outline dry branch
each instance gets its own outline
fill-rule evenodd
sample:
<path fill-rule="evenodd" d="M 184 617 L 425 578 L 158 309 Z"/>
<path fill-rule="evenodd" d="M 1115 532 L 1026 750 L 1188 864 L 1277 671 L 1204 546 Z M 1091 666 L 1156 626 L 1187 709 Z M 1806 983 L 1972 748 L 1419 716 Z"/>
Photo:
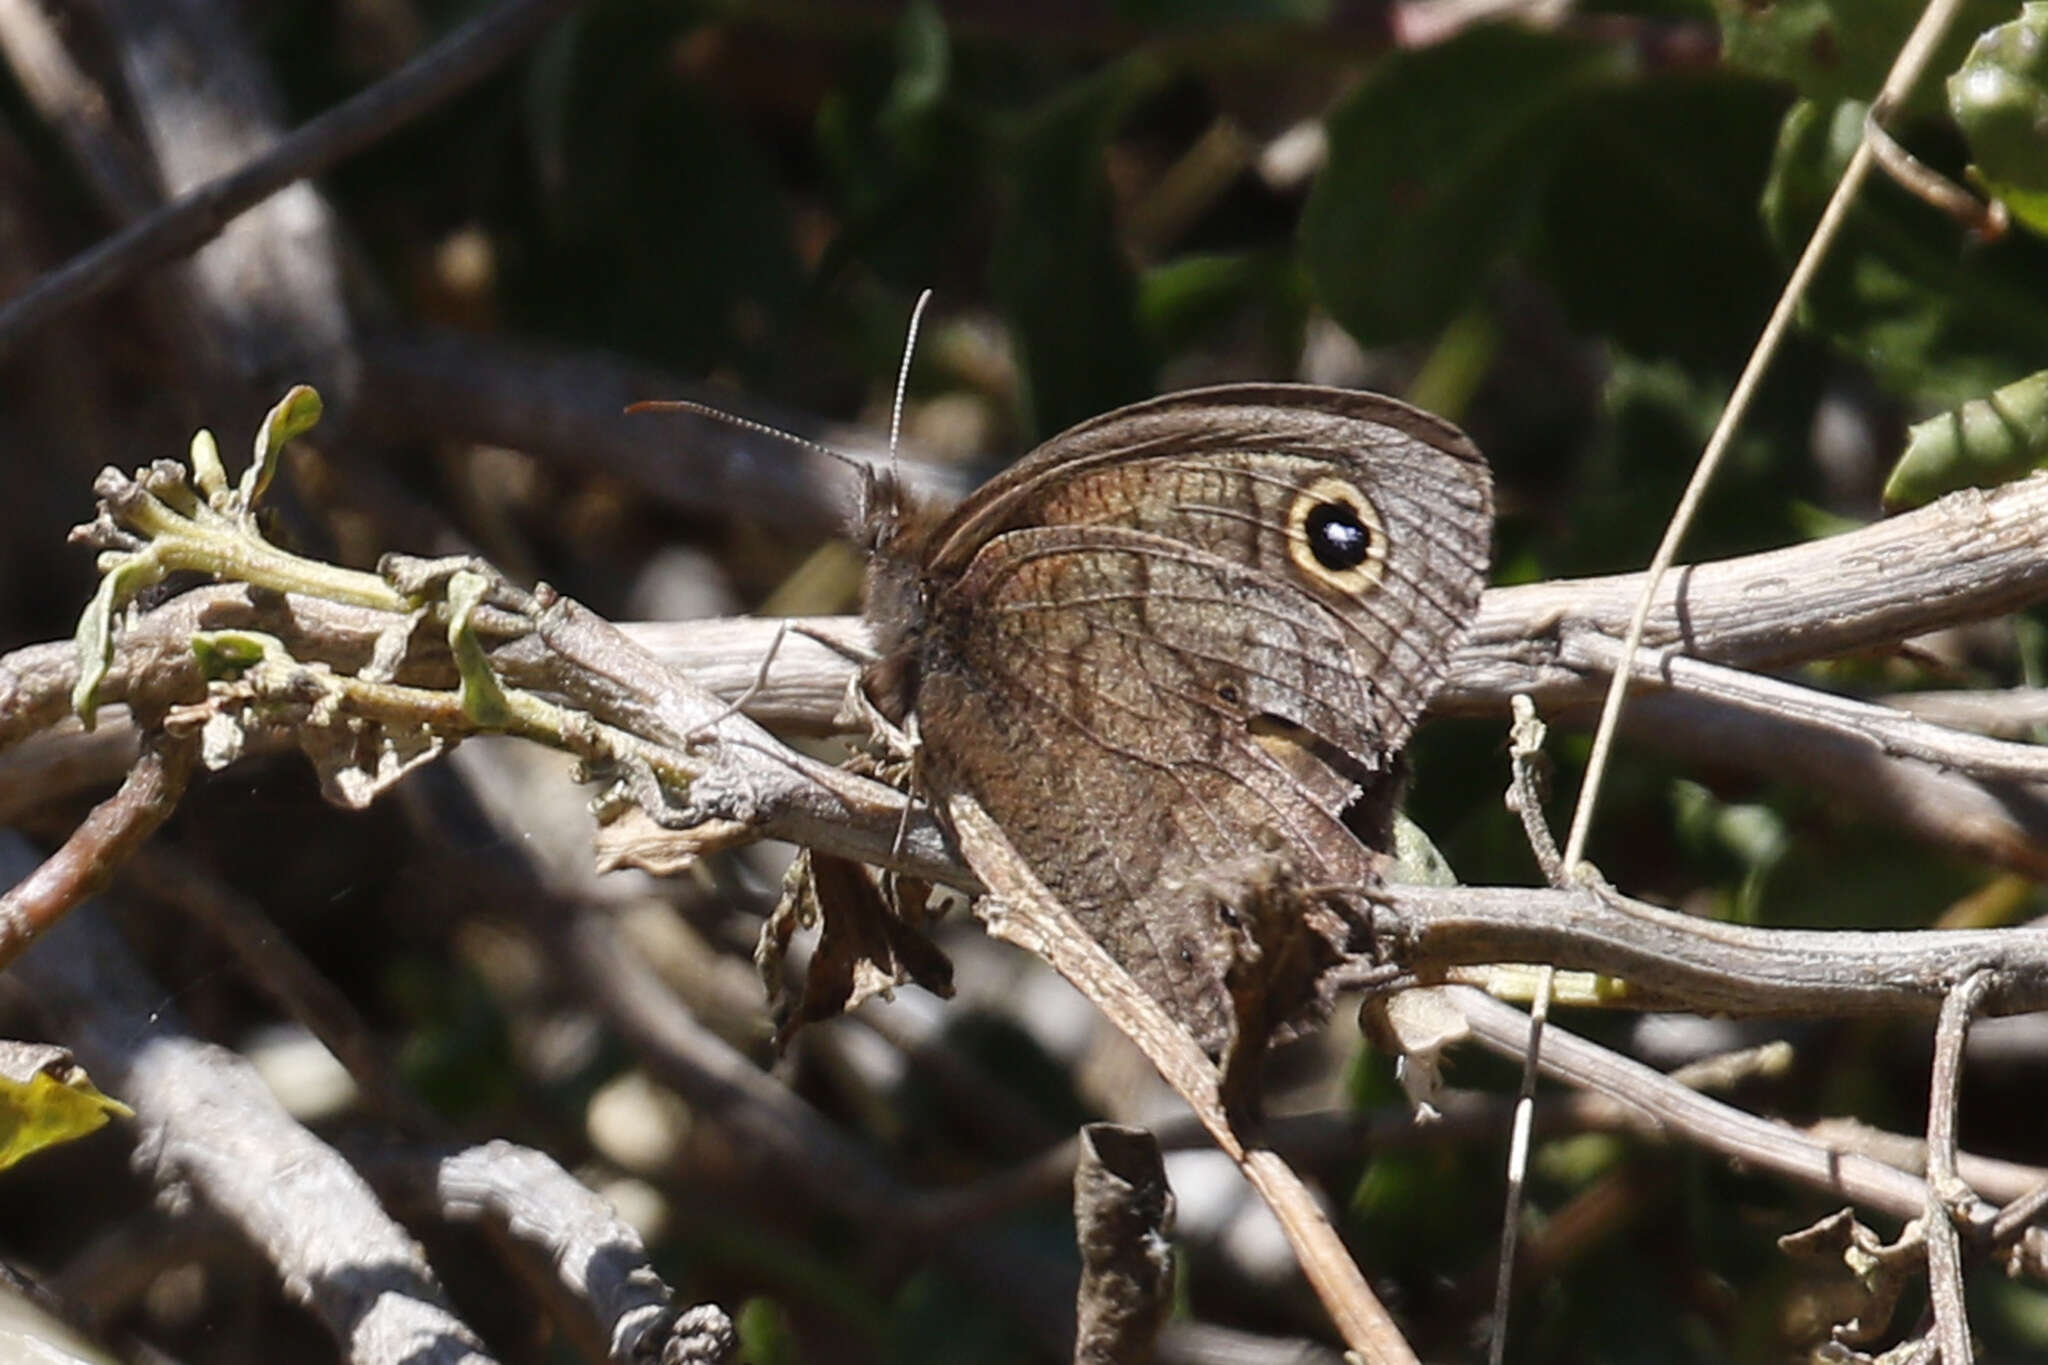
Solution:
<path fill-rule="evenodd" d="M 241 168 L 204 184 L 128 226 L 41 279 L 0 309 L 0 359 L 37 328 L 123 283 L 148 266 L 180 257 L 205 243 L 242 212 L 297 181 L 373 144 L 378 138 L 487 75 L 573 5 L 576 0 L 509 0 L 449 35 L 393 75 L 309 121 Z"/>
<path fill-rule="evenodd" d="M 166 1195 L 195 1194 L 237 1226 L 276 1269 L 287 1294 L 312 1310 L 354 1365 L 489 1365 L 478 1339 L 450 1312 L 414 1241 L 384 1213 L 365 1183 L 347 1163 L 283 1112 L 249 1064 L 237 1054 L 189 1036 L 161 987 L 146 977 L 112 928 L 87 907 L 75 912 L 6 975 L 48 1019 L 91 1071 L 135 1109 L 140 1134 L 135 1159 L 140 1171 Z M 16 840 L 0 852 L 16 875 L 31 859 Z"/>
<path fill-rule="evenodd" d="M 158 736 L 145 748 L 117 793 L 96 807 L 59 850 L 0 895 L 0 968 L 9 964 L 40 935 L 57 923 L 72 907 L 104 886 L 124 860 L 173 812 L 197 761 L 196 747 L 191 741 Z"/>
<path fill-rule="evenodd" d="M 737 1356 L 738 1339 L 734 1327 L 721 1310 L 707 1305 L 678 1311 L 669 1290 L 647 1260 L 640 1237 L 602 1199 L 543 1153 L 502 1140 L 444 1153 L 384 1152 L 367 1159 L 367 1174 L 395 1197 L 452 1221 L 487 1220 L 536 1252 L 599 1325 L 609 1360 L 626 1365 L 723 1365 Z"/>
<path fill-rule="evenodd" d="M 1937 629 L 1996 616 L 2048 597 L 2048 474 L 1993 490 L 1957 492 L 1917 511 L 1800 546 L 1680 568 L 1660 590 L 1647 627 L 1646 646 L 1713 663 L 1756 670 L 1884 648 Z M 1599 699 L 1605 671 L 1576 639 L 1618 641 L 1643 577 L 1632 574 L 1489 589 L 1432 714 L 1500 714 L 1513 694 L 1528 693 L 1544 713 Z M 725 697 L 738 696 L 752 679 L 778 623 L 753 620 L 622 626 L 659 655 Z M 748 705 L 792 715 L 800 697 L 836 706 L 854 663 L 820 649 L 776 661 L 763 692 Z M 806 622 L 837 639 L 865 641 L 865 626 L 854 617 Z M 829 713 L 810 711 L 811 725 L 829 723 Z"/>
<path fill-rule="evenodd" d="M 1074 1211 L 1083 1272 L 1077 1296 L 1075 1365 L 1140 1365 L 1152 1357 L 1157 1335 L 1172 1307 L 1174 1264 L 1170 1243 L 1174 1205 L 1157 1140 L 1146 1130 L 1110 1124 L 1090 1124 L 1081 1130 L 1074 1184 Z"/>

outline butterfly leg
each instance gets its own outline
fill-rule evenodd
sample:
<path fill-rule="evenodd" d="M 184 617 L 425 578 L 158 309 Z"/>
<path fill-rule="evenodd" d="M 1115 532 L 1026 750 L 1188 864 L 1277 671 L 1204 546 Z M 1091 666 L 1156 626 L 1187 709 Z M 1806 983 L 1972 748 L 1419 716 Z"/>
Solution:
<path fill-rule="evenodd" d="M 903 764 L 913 764 L 919 744 L 916 714 L 912 713 L 901 726 L 890 720 L 874 703 L 866 691 L 861 677 L 857 674 L 849 683 L 847 695 L 838 720 L 851 728 L 866 729 L 868 746 L 879 751 L 884 759 Z"/>

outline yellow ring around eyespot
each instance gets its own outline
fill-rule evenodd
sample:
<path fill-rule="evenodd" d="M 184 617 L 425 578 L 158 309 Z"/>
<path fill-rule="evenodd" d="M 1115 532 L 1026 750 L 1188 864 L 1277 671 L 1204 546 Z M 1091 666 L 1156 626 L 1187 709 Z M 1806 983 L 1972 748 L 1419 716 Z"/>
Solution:
<path fill-rule="evenodd" d="M 1294 565 L 1311 583 L 1358 596 L 1377 587 L 1384 575 L 1387 550 L 1386 529 L 1373 503 L 1357 485 L 1340 477 L 1325 475 L 1296 492 L 1288 512 L 1287 533 L 1288 554 Z M 1366 559 L 1356 566 L 1332 571 L 1317 560 L 1308 532 L 1308 520 L 1313 511 L 1326 504 L 1337 504 L 1351 509 L 1371 536 Z"/>

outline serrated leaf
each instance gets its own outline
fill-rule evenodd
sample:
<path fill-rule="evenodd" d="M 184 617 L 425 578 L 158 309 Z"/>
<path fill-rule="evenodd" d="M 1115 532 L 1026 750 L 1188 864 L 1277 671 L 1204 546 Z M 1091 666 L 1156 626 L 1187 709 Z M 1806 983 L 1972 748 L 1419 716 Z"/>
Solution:
<path fill-rule="evenodd" d="M 66 1050 L 56 1046 L 8 1042 L 0 1043 L 0 1171 L 38 1150 L 89 1135 L 114 1116 L 133 1117 L 133 1110 L 99 1091 Z"/>
<path fill-rule="evenodd" d="M 1801 305 L 1801 319 L 1871 366 L 1888 389 L 1925 402 L 1957 404 L 2006 384 L 2033 369 L 2048 350 L 2048 246 L 2022 233 L 1990 246 L 1971 246 L 1953 221 L 1881 177 L 1873 177 L 1847 215 L 1842 231 Z M 1803 101 L 1786 117 L 1764 201 L 1765 223 L 1788 260 L 1801 250 L 1848 161 L 1862 141 L 1865 107 L 1852 101 L 1829 106 Z"/>
<path fill-rule="evenodd" d="M 1997 485 L 2048 464 L 2048 370 L 2043 371 L 1911 427 L 1907 447 L 1888 479 L 1884 491 L 1885 506 L 1893 511 L 1919 506 L 1943 494 L 1964 487 Z"/>
<path fill-rule="evenodd" d="M 1387 58 L 1335 111 L 1328 120 L 1329 157 L 1303 213 L 1302 257 L 1322 304 L 1364 345 L 1379 345 L 1431 334 L 1464 310 L 1531 228 L 1539 192 L 1587 95 L 1625 77 L 1624 59 L 1611 47 L 1500 24 L 1475 28 L 1444 44 Z"/>

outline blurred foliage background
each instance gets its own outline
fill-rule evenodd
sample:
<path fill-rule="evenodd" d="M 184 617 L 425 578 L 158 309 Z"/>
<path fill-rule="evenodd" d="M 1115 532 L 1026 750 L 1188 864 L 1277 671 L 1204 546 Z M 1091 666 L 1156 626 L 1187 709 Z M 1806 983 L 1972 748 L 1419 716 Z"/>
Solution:
<path fill-rule="evenodd" d="M 658 464 L 619 462 L 543 431 L 558 380 L 570 406 L 630 372 L 634 395 L 702 397 L 818 435 L 883 429 L 912 299 L 937 294 L 911 373 L 905 451 L 974 481 L 1068 423 L 1159 391 L 1217 380 L 1294 378 L 1394 392 L 1461 422 L 1490 456 L 1499 489 L 1498 582 L 1620 571 L 1643 564 L 1791 263 L 1861 133 L 1864 109 L 1920 7 L 1905 0 L 1490 5 L 1333 0 L 747 3 L 605 0 L 579 7 L 518 62 L 324 175 L 350 303 L 345 353 L 278 348 L 238 364 L 193 354 L 133 290 L 67 318 L 0 365 L 0 635 L 8 646 L 67 636 L 93 576 L 63 531 L 89 514 L 92 471 L 177 452 L 199 424 L 234 445 L 288 382 L 317 379 L 337 414 L 297 467 L 284 518 L 291 538 L 351 562 L 471 544 L 518 577 L 545 578 L 611 616 L 850 610 L 859 566 L 826 549 L 842 488 L 784 489 L 797 455 L 645 416 L 636 441 L 672 441 Z M 1033 1288 L 1072 1276 L 1071 1224 L 1058 1190 L 989 1220 L 986 1236 L 1038 1267 L 1004 1292 L 806 1203 L 662 1094 L 491 893 L 518 850 L 504 831 L 450 816 L 435 780 L 360 816 L 327 809 L 297 759 L 248 760 L 192 795 L 164 841 L 250 895 L 347 993 L 456 1131 L 541 1145 L 635 1208 L 679 1293 L 741 1307 L 756 1362 L 1047 1359 Z M 2024 225 L 1990 245 L 1880 177 L 1855 210 L 1686 548 L 1697 559 L 1784 544 L 1870 520 L 1910 424 L 2029 376 L 2048 354 L 2048 247 Z M 1554 1256 L 1521 1290 L 1515 1360 L 1803 1359 L 1827 1321 L 1840 1274 L 1790 1259 L 1773 1240 L 1829 1210 L 1817 1195 L 1638 1138 L 1566 1134 L 1538 1148 L 1530 1236 Z M 1621 888 L 1693 910 L 1769 924 L 1911 926 L 2037 911 L 2032 877 L 1922 844 L 1770 769 L 1641 734 L 1623 748 L 1590 856 Z M 922 1031 L 841 1021 L 815 1031 L 776 1071 L 914 1186 L 957 1186 L 1008 1169 L 1130 1091 L 1089 1072 L 1110 1044 L 969 930 L 960 1003 L 894 1005 Z M 192 1362 L 324 1358 L 331 1348 L 234 1247 L 164 1236 L 129 1174 L 121 1124 L 0 1178 L 0 1254 L 49 1276 L 116 1247 L 138 1273 L 92 1292 L 104 1322 Z M 1314 1165 L 1361 1260 L 1429 1358 L 1476 1358 L 1502 1197 L 1504 1121 L 1411 1142 L 1353 1146 Z M 1924 1122 L 1926 1030 L 1918 1025 L 1703 1025 L 1679 1044 L 1632 1019 L 1571 1017 L 1571 1025 L 1665 1063 L 1782 1033 L 1798 1045 L 1795 1071 L 1739 1098 L 1799 1123 L 1838 1113 L 1911 1134 Z M 431 0 L 180 1 L 233 24 L 290 126 L 363 88 L 484 5 Z M 609 902 L 700 1015 L 770 1065 L 745 954 L 777 883 L 773 853 Z M 1331 1337 L 1257 1216 L 1193 1157 L 1181 1162 L 1185 1317 L 1244 1332 L 1242 1360 Z M 0 296 L 115 226 L 69 146 L 20 84 L 0 88 Z M 1417 740 L 1411 812 L 1470 882 L 1535 881 L 1521 836 L 1503 810 L 1504 722 L 1438 722 Z M 2044 636 L 2034 613 L 1808 671 L 1846 690 L 2039 685 Z M 175 1002 L 208 1035 L 262 1052 L 280 1025 L 222 950 L 129 883 L 130 929 Z M 2043 1162 L 2041 1033 L 2028 1031 L 1972 1065 L 1962 1133 L 1971 1150 Z M 1283 1066 L 1281 1107 L 1398 1110 L 1386 1069 L 1343 1018 Z M 1972 2 L 1893 131 L 1922 159 L 1959 179 L 1975 156 L 1942 82 L 2015 6 Z M 440 1234 L 436 1266 L 506 1360 L 575 1359 L 534 1305 L 492 1292 L 476 1240 Z M 1981 1269 L 1971 1287 L 1986 1360 L 2048 1353 L 2048 1295 Z M 121 4 L 51 6 L 122 120 Z M 999 1141 L 933 1076 L 966 1067 L 1033 1117 Z M 31 833 L 59 836 L 99 791 L 11 807 Z M 1574 792 L 1584 740 L 1565 718 L 1557 791 Z M 1509 1072 L 1468 1058 L 1452 1082 L 1506 1094 Z M 366 1124 L 344 1097 L 311 1120 L 336 1133 Z M 18 1001 L 4 1032 L 36 1036 Z"/>

